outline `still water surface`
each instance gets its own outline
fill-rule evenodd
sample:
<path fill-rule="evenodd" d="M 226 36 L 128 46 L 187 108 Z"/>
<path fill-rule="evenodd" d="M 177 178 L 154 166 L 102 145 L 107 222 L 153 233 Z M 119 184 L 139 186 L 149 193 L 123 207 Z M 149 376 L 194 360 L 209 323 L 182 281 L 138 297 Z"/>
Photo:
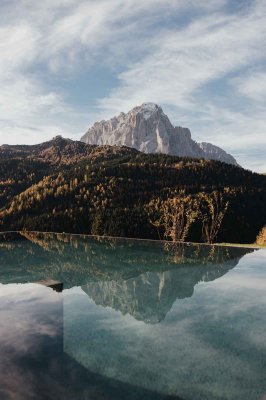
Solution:
<path fill-rule="evenodd" d="M 168 245 L 158 242 L 99 238 L 65 235 L 25 233 L 0 235 L 0 399 L 99 399 L 160 400 L 165 399 L 266 400 L 266 251 L 240 248 L 188 245 Z M 55 290 L 35 282 L 48 279 L 63 283 Z"/>

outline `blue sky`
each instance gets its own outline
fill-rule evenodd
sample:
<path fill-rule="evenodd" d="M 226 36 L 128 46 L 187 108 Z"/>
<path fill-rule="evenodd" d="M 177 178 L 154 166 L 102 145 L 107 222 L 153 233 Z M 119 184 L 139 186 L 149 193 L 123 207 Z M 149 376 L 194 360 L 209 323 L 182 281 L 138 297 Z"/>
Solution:
<path fill-rule="evenodd" d="M 161 105 L 174 125 L 189 127 L 195 140 L 207 141 L 222 147 L 234 155 L 242 166 L 257 171 L 266 171 L 266 0 L 107 0 L 41 0 L 0 0 L 0 143 L 23 143 L 30 144 L 44 141 L 58 134 L 78 140 L 94 121 L 109 118 L 122 111 L 126 112 L 135 106 L 145 102 L 154 102 Z"/>

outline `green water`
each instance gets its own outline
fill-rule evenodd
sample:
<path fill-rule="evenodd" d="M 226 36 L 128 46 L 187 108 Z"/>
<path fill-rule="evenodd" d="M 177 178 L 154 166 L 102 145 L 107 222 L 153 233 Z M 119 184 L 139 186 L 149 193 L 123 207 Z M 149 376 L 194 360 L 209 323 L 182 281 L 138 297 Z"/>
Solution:
<path fill-rule="evenodd" d="M 168 245 L 159 242 L 85 237 L 79 236 L 29 233 L 0 235 L 0 399 L 126 399 L 143 400 L 182 399 L 265 400 L 266 394 L 266 250 L 196 245 Z M 61 293 L 36 283 L 44 278 L 62 282 L 64 289 Z"/>

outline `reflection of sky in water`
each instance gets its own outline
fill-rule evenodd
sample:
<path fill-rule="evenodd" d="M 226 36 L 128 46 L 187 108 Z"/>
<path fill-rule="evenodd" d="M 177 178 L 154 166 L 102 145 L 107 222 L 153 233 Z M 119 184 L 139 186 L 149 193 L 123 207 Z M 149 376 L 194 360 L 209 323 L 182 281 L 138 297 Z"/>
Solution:
<path fill-rule="evenodd" d="M 78 288 L 64 292 L 65 315 L 64 322 L 64 349 L 77 360 L 88 368 L 119 380 L 154 389 L 169 394 L 177 394 L 186 399 L 261 399 L 266 392 L 266 337 L 265 333 L 266 321 L 265 309 L 266 305 L 266 255 L 264 250 L 245 256 L 235 268 L 222 277 L 212 282 L 201 282 L 195 287 L 193 296 L 189 298 L 177 299 L 163 321 L 157 324 L 151 324 L 136 320 L 130 314 L 124 315 L 107 306 L 103 307 L 97 305 L 85 295 L 83 290 Z M 152 303 L 145 306 L 152 308 Z M 101 294 L 106 299 L 106 293 Z M 99 305 L 99 295 L 97 299 Z"/>
<path fill-rule="evenodd" d="M 0 389 L 0 398 L 4 400 L 9 399 L 33 399 L 38 398 L 38 393 L 42 392 L 44 394 L 39 398 L 45 398 L 44 395 L 49 393 L 47 386 L 54 385 L 54 392 L 57 393 L 59 385 L 52 379 L 52 370 L 56 368 L 58 354 L 62 351 L 62 319 L 63 303 L 58 293 L 39 285 L 31 284 L 18 284 L 0 285 Z"/>
<path fill-rule="evenodd" d="M 23 241 L 0 242 L 0 283 L 0 307 L 0 399 L 43 399 L 166 400 L 165 395 L 179 395 L 182 399 L 263 400 L 266 393 L 266 318 L 265 314 L 266 298 L 266 252 L 246 249 L 184 246 L 168 250 L 158 243 L 131 241 L 100 240 L 62 235 L 32 235 Z M 58 293 L 49 288 L 34 284 L 14 284 L 46 278 L 63 281 L 65 291 Z"/>

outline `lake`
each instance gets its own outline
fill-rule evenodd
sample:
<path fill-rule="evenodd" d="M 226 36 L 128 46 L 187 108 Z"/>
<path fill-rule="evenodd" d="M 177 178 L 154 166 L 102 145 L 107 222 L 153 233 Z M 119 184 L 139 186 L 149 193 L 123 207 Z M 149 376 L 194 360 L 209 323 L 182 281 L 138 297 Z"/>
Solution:
<path fill-rule="evenodd" d="M 101 238 L 78 235 L 23 232 L 0 234 L 0 399 L 31 399 L 178 400 L 210 399 L 219 400 L 266 400 L 266 251 L 248 248 L 166 243 L 153 241 Z"/>

